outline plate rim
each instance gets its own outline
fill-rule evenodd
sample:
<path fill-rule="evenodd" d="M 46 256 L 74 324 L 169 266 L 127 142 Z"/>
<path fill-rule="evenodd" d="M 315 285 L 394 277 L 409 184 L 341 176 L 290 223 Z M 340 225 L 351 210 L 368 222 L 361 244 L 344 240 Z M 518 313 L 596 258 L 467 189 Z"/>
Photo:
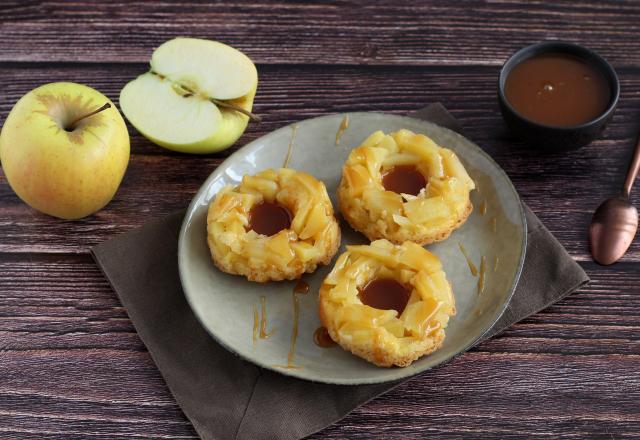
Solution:
<path fill-rule="evenodd" d="M 402 115 L 372 111 L 330 113 L 293 122 L 271 131 L 245 144 L 222 161 L 205 179 L 200 187 L 191 199 L 182 222 L 178 239 L 177 251 L 179 276 L 184 297 L 199 323 L 212 338 L 216 342 L 232 354 L 254 365 L 286 376 L 311 382 L 338 385 L 360 385 L 386 383 L 397 381 L 403 381 L 449 362 L 466 352 L 480 341 L 495 325 L 504 314 L 512 300 L 523 270 L 528 244 L 528 225 L 523 203 L 517 190 L 506 172 L 487 152 L 474 142 L 456 131 L 430 121 L 406 115 Z M 185 280 L 186 276 L 186 265 L 182 250 L 186 242 L 186 233 L 189 222 L 195 210 L 196 202 L 207 189 L 210 181 L 222 173 L 223 165 L 237 157 L 244 155 L 246 150 L 259 142 L 265 137 L 286 129 L 303 122 L 340 116 L 364 115 L 372 114 L 401 119 L 411 119 L 418 122 L 431 124 L 445 130 L 469 143 L 497 169 L 507 181 L 509 188 L 515 196 L 519 208 L 518 213 L 522 221 L 522 243 L 516 271 L 506 299 L 500 307 L 501 308 L 489 325 L 481 334 L 450 357 L 439 362 L 411 372 L 400 374 L 393 378 L 364 378 L 356 380 L 347 379 L 343 380 L 316 378 L 312 378 L 300 373 L 298 369 L 282 369 L 255 359 L 251 359 L 236 350 L 221 339 L 210 329 L 192 302 L 188 293 Z M 396 368 L 401 372 L 404 368 Z"/>

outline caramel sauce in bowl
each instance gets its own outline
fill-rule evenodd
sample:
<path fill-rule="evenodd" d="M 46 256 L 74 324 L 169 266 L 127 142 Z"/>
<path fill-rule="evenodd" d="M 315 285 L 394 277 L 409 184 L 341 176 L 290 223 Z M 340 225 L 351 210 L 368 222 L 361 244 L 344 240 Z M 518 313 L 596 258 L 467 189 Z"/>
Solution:
<path fill-rule="evenodd" d="M 512 132 L 526 143 L 537 148 L 551 150 L 574 149 L 585 145 L 596 139 L 614 113 L 619 97 L 620 87 L 618 77 L 611 65 L 598 54 L 582 46 L 565 42 L 549 41 L 526 47 L 515 53 L 503 66 L 499 80 L 499 100 L 503 118 Z"/>
<path fill-rule="evenodd" d="M 504 95 L 517 112 L 528 119 L 541 124 L 556 126 L 572 126 L 586 123 L 596 118 L 606 110 L 611 98 L 611 91 L 604 75 L 595 67 L 586 61 L 573 55 L 560 53 L 549 53 L 531 57 L 516 65 L 506 78 Z"/>

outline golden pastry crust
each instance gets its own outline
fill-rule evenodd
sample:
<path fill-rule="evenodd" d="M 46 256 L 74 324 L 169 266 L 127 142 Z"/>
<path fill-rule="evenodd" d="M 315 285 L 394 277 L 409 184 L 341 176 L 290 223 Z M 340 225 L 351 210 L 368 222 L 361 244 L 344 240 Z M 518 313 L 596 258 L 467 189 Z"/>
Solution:
<path fill-rule="evenodd" d="M 287 168 L 269 169 L 252 176 L 246 175 L 237 187 L 227 186 L 221 189 L 209 206 L 207 221 L 207 239 L 214 264 L 224 272 L 246 276 L 251 281 L 263 282 L 300 278 L 303 273 L 314 271 L 319 264 L 328 264 L 339 248 L 340 242 L 340 229 L 334 215 L 334 211 L 324 184 L 308 174 Z M 278 204 L 287 208 L 292 214 L 291 227 L 271 236 L 262 235 L 247 229 L 249 222 L 249 213 L 254 205 L 264 201 Z"/>
<path fill-rule="evenodd" d="M 387 135 L 378 130 L 351 152 L 343 168 L 342 178 L 338 190 L 339 209 L 350 225 L 371 240 L 384 238 L 396 244 L 412 241 L 423 245 L 446 239 L 453 231 L 464 223 L 473 209 L 468 193 L 475 188 L 475 184 L 454 152 L 446 148 L 440 147 L 427 136 L 406 130 L 401 130 Z M 386 191 L 382 183 L 382 177 L 385 172 L 398 165 L 413 165 L 425 178 L 427 185 L 417 196 Z"/>
<path fill-rule="evenodd" d="M 329 275 L 324 280 L 319 293 L 319 313 L 322 324 L 326 327 L 332 339 L 345 349 L 381 367 L 407 366 L 420 357 L 436 350 L 442 345 L 450 315 L 455 315 L 455 303 L 453 293 L 438 257 L 413 242 L 395 245 L 385 239 L 372 242 L 371 245 L 347 246 L 347 251 L 340 255 Z M 370 281 L 379 278 L 392 278 L 411 289 L 409 300 L 401 315 L 395 310 L 381 310 L 362 304 L 358 294 L 360 289 Z"/>

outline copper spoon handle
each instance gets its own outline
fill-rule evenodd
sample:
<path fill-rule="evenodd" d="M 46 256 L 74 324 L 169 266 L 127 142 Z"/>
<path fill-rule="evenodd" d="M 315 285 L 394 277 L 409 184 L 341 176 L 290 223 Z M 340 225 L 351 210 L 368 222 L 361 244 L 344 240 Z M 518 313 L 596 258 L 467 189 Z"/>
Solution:
<path fill-rule="evenodd" d="M 634 155 L 629 167 L 623 188 L 623 196 L 629 197 L 630 192 L 634 182 L 640 170 L 640 136 L 636 143 Z"/>

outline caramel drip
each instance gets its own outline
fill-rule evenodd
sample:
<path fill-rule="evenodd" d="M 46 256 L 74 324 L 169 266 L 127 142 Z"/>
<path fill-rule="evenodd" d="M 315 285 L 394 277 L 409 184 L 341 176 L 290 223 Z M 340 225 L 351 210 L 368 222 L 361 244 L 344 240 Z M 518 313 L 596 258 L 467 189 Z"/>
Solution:
<path fill-rule="evenodd" d="M 349 120 L 348 115 L 345 115 L 345 116 L 341 122 L 338 129 L 336 133 L 335 144 L 337 147 L 340 143 L 340 141 L 345 130 L 348 128 L 349 124 Z"/>
<path fill-rule="evenodd" d="M 290 160 L 292 153 L 294 143 L 298 128 L 298 124 L 296 124 L 292 126 L 292 130 L 291 137 L 288 148 L 286 156 L 283 164 L 283 168 L 288 168 Z"/>
<path fill-rule="evenodd" d="M 259 315 L 258 310 L 255 304 L 253 304 L 253 328 L 252 339 L 254 348 L 255 348 L 257 340 L 259 329 L 260 323 L 260 319 Z"/>
<path fill-rule="evenodd" d="M 308 283 L 302 280 L 299 280 L 296 284 L 294 288 L 294 293 L 303 294 L 309 293 L 308 292 L 310 287 Z"/>
<path fill-rule="evenodd" d="M 480 272 L 480 276 L 477 285 L 477 289 L 478 295 L 482 294 L 484 292 L 485 284 L 486 262 L 486 258 L 484 255 L 481 257 Z"/>
<path fill-rule="evenodd" d="M 479 209 L 480 215 L 485 215 L 487 211 L 487 204 L 486 200 L 483 200 L 483 201 L 480 205 Z"/>
<path fill-rule="evenodd" d="M 291 370 L 299 369 L 303 368 L 301 366 L 291 365 L 277 364 L 273 364 L 272 367 Z"/>
<path fill-rule="evenodd" d="M 299 325 L 299 319 L 300 307 L 298 293 L 302 293 L 296 291 L 296 288 L 294 288 L 292 296 L 293 300 L 293 304 L 294 318 L 293 323 L 290 343 L 290 347 L 287 358 L 287 365 L 273 365 L 274 367 L 288 369 L 298 369 L 302 367 L 294 365 L 293 363 L 295 355 L 295 349 L 297 340 Z"/>
<path fill-rule="evenodd" d="M 478 275 L 478 270 L 474 263 L 473 263 L 466 250 L 464 246 L 460 241 L 459 243 L 459 247 L 465 258 L 469 267 L 471 273 L 474 277 Z"/>
<path fill-rule="evenodd" d="M 499 257 L 496 255 L 494 258 L 493 272 L 497 272 L 499 260 Z"/>
<path fill-rule="evenodd" d="M 494 217 L 492 219 L 492 230 L 495 234 L 497 231 L 497 219 L 498 218 Z"/>
<path fill-rule="evenodd" d="M 313 340 L 314 338 L 314 343 L 318 346 L 322 348 L 327 348 L 335 346 L 336 342 L 330 337 L 328 330 L 324 327 L 318 327 L 314 333 Z"/>
<path fill-rule="evenodd" d="M 294 319 L 291 337 L 290 348 L 287 359 L 287 366 L 292 368 L 295 354 L 295 348 L 298 334 L 299 316 L 299 308 L 300 310 L 299 302 L 299 298 L 295 291 L 293 294 Z"/>
<path fill-rule="evenodd" d="M 261 314 L 260 327 L 260 331 L 259 335 L 260 339 L 266 339 L 270 337 L 273 333 L 273 331 L 267 333 L 267 318 L 266 303 L 266 299 L 265 295 L 260 297 L 261 303 Z"/>

